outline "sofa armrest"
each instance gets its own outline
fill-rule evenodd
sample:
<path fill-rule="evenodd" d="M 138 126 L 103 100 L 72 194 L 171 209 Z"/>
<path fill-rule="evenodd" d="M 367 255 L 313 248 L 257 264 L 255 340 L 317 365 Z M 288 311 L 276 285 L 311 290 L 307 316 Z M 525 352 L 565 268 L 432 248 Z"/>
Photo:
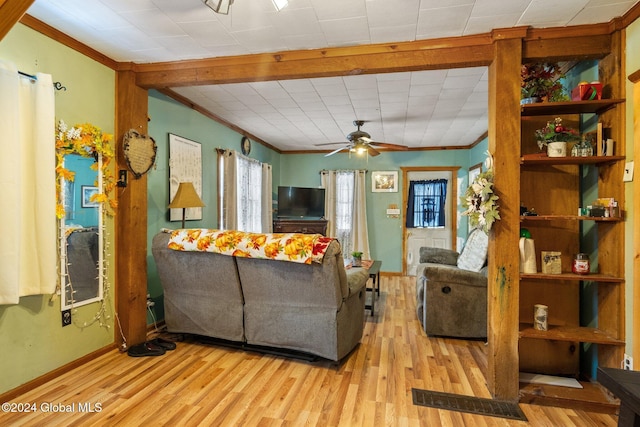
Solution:
<path fill-rule="evenodd" d="M 450 265 L 456 265 L 459 253 L 455 251 L 447 249 L 430 247 L 420 247 L 420 254 L 419 263 L 430 263 Z"/>
<path fill-rule="evenodd" d="M 459 283 L 468 286 L 487 288 L 487 280 L 486 269 L 480 272 L 476 272 L 457 268 L 456 266 L 426 263 L 418 267 L 423 269 L 418 271 L 418 272 L 422 271 L 422 275 L 426 277 L 427 282 L 454 284 Z"/>
<path fill-rule="evenodd" d="M 357 294 L 364 288 L 369 277 L 369 273 L 367 269 L 361 268 L 353 268 L 346 270 L 347 278 L 347 282 L 349 291 L 349 295 Z"/>

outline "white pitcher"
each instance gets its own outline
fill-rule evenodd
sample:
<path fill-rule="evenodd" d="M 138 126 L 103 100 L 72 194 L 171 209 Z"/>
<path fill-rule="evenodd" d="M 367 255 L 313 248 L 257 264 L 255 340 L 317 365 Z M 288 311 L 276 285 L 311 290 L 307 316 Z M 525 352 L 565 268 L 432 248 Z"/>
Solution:
<path fill-rule="evenodd" d="M 530 238 L 521 237 L 519 241 L 520 261 L 520 272 L 527 274 L 535 274 L 537 271 L 536 259 L 535 250 L 534 240 Z"/>

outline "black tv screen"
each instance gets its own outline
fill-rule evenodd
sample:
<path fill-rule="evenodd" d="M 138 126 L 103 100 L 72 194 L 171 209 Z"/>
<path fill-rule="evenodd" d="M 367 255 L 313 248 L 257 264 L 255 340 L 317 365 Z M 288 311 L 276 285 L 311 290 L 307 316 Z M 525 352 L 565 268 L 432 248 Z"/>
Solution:
<path fill-rule="evenodd" d="M 278 217 L 283 218 L 322 218 L 325 214 L 325 189 L 321 188 L 309 188 L 285 186 L 278 186 Z"/>

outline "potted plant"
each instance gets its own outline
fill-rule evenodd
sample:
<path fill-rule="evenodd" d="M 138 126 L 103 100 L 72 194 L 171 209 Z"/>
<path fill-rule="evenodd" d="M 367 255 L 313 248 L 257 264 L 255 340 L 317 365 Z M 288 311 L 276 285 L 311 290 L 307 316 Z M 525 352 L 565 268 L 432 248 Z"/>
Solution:
<path fill-rule="evenodd" d="M 352 265 L 355 267 L 360 267 L 362 264 L 362 255 L 363 253 L 359 251 L 354 251 L 351 253 L 352 257 Z"/>
<path fill-rule="evenodd" d="M 536 63 L 534 64 L 523 64 L 521 70 L 521 103 L 526 103 L 539 102 L 543 100 L 552 101 L 564 101 L 569 99 L 559 79 L 565 76 L 561 72 L 557 63 Z"/>
<path fill-rule="evenodd" d="M 580 133 L 574 129 L 563 126 L 561 117 L 557 117 L 552 121 L 548 121 L 545 127 L 536 130 L 535 132 L 539 148 L 542 149 L 546 146 L 547 150 L 547 155 L 550 157 L 562 157 L 566 156 L 567 151 L 566 147 L 568 142 L 580 141 Z"/>

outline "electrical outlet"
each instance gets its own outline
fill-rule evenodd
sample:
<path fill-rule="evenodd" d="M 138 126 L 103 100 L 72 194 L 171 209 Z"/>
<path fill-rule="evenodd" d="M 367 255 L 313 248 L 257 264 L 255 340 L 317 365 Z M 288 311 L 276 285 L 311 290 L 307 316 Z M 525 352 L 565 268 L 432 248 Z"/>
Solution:
<path fill-rule="evenodd" d="M 623 176 L 623 181 L 625 182 L 629 182 L 633 181 L 634 163 L 634 161 L 630 161 L 625 163 L 625 168 Z"/>
<path fill-rule="evenodd" d="M 61 312 L 62 326 L 63 327 L 70 325 L 72 322 L 71 310 L 69 309 Z"/>
<path fill-rule="evenodd" d="M 626 370 L 633 370 L 633 359 L 631 355 L 626 354 L 624 355 L 623 364 L 623 369 Z"/>

